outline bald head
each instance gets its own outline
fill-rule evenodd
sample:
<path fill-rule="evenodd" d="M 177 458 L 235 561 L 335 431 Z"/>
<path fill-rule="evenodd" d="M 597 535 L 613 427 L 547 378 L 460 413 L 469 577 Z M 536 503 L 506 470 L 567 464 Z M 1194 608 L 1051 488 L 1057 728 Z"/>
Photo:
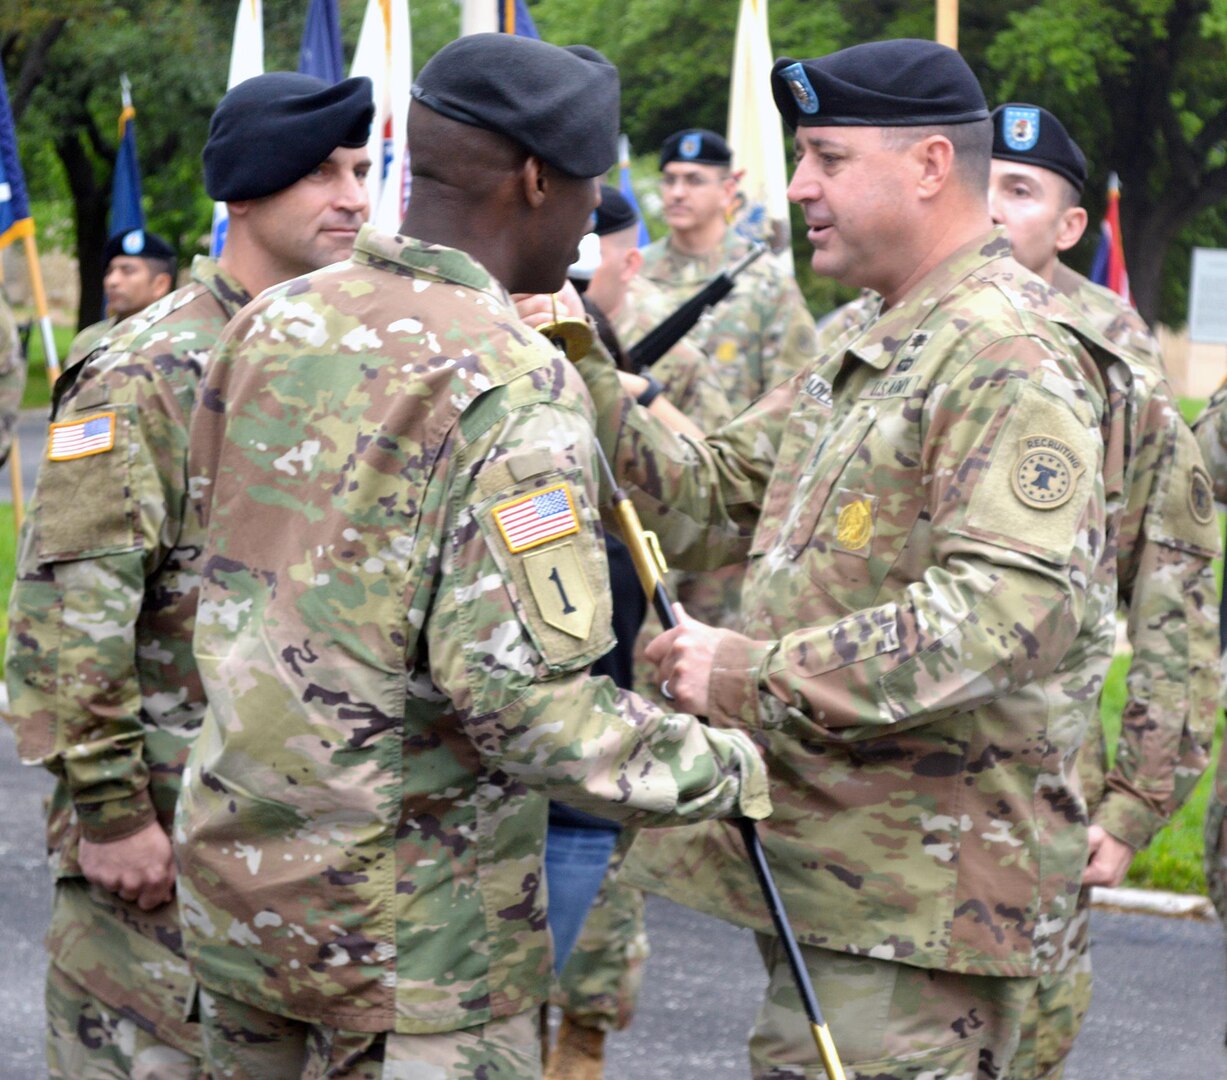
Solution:
<path fill-rule="evenodd" d="M 529 151 L 507 136 L 448 118 L 417 102 L 412 102 L 408 115 L 407 140 L 412 149 L 410 157 L 414 200 L 421 193 L 426 199 L 439 198 L 458 201 L 471 205 L 490 197 L 496 189 L 522 170 Z"/>

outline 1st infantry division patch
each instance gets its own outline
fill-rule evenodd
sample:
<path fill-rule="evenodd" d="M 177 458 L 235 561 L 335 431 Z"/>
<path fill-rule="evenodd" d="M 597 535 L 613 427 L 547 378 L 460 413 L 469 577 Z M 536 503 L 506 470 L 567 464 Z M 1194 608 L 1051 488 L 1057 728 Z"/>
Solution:
<path fill-rule="evenodd" d="M 1011 477 L 1012 487 L 1018 499 L 1031 508 L 1044 510 L 1057 508 L 1069 500 L 1075 491 L 1079 477 L 1086 467 L 1076 451 L 1063 441 L 1047 435 L 1037 434 L 1020 439 L 1019 455 Z"/>

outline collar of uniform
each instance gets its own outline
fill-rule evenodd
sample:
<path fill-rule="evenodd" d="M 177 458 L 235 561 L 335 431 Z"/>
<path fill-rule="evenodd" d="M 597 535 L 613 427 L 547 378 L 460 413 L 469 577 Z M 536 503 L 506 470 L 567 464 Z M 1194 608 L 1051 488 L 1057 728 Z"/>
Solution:
<path fill-rule="evenodd" d="M 1056 266 L 1053 277 L 1052 284 L 1055 289 L 1067 297 L 1075 297 L 1085 279 L 1079 274 L 1058 260 Z"/>
<path fill-rule="evenodd" d="M 465 287 L 491 294 L 503 302 L 509 302 L 505 289 L 489 272 L 465 252 L 403 235 L 382 233 L 367 224 L 362 226 L 355 241 L 353 259 L 356 264 L 381 266 L 385 269 L 402 269 L 416 276 L 427 275 Z"/>
<path fill-rule="evenodd" d="M 709 252 L 702 255 L 693 255 L 681 252 L 673 245 L 671 234 L 659 241 L 663 249 L 659 268 L 653 274 L 671 283 L 678 281 L 706 281 L 717 273 L 731 265 L 748 252 L 750 244 L 733 226 L 729 224 L 720 243 Z"/>
<path fill-rule="evenodd" d="M 220 266 L 216 259 L 202 255 L 196 255 L 193 260 L 191 268 L 191 278 L 205 287 L 217 300 L 225 312 L 228 319 L 233 318 L 253 297 L 234 277 Z"/>
<path fill-rule="evenodd" d="M 931 270 L 893 307 L 882 314 L 847 351 L 876 369 L 884 370 L 892 364 L 898 351 L 927 318 L 929 314 L 955 286 L 988 263 L 1000 258 L 1011 256 L 1012 250 L 1004 228 L 996 227 L 989 232 L 962 246 Z"/>

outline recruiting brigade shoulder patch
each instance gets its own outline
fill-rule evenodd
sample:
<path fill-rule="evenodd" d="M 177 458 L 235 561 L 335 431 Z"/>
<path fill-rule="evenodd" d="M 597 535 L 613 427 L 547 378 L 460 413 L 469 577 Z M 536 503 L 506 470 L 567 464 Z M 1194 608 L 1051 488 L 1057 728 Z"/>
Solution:
<path fill-rule="evenodd" d="M 494 507 L 493 517 L 510 552 L 518 553 L 559 538 L 579 532 L 580 525 L 569 487 L 565 481 L 515 498 Z"/>
<path fill-rule="evenodd" d="M 1075 491 L 1079 477 L 1086 468 L 1080 455 L 1066 443 L 1051 436 L 1036 434 L 1021 439 L 1018 459 L 1012 474 L 1012 487 L 1017 497 L 1026 505 L 1035 509 L 1054 509 L 1068 501 Z"/>
<path fill-rule="evenodd" d="M 1210 524 L 1214 519 L 1214 509 L 1213 490 L 1208 473 L 1199 466 L 1195 466 L 1191 469 L 1189 495 L 1189 507 L 1193 517 L 1200 524 Z"/>
<path fill-rule="evenodd" d="M 47 448 L 48 459 L 54 461 L 64 461 L 107 452 L 113 449 L 115 441 L 115 413 L 110 412 L 69 421 L 50 424 Z"/>

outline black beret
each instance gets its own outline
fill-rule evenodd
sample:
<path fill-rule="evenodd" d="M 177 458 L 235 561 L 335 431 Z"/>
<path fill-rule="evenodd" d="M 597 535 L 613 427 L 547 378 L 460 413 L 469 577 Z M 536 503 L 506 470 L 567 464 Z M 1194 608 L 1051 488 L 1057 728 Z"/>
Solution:
<path fill-rule="evenodd" d="M 1086 183 L 1088 171 L 1085 155 L 1057 118 L 1045 108 L 1023 103 L 1009 103 L 993 109 L 993 158 L 1033 165 L 1053 171 L 1064 177 L 1081 193 Z"/>
<path fill-rule="evenodd" d="M 122 255 L 146 258 L 175 260 L 176 256 L 174 249 L 160 236 L 138 229 L 117 233 L 110 237 L 103 249 L 103 267 L 107 266 L 113 258 Z"/>
<path fill-rule="evenodd" d="M 858 126 L 891 127 L 960 124 L 988 119 L 989 114 L 981 85 L 957 51 L 931 41 L 916 39 L 900 39 L 855 45 L 820 58 L 798 61 L 788 58 L 777 59 L 772 71 L 772 90 L 776 105 L 788 126 Z"/>
<path fill-rule="evenodd" d="M 662 145 L 660 153 L 660 168 L 674 161 L 719 166 L 728 166 L 732 159 L 732 152 L 725 139 L 715 132 L 705 129 L 688 129 L 669 136 Z"/>
<path fill-rule="evenodd" d="M 461 37 L 446 45 L 425 64 L 411 90 L 413 98 L 433 111 L 458 122 L 503 134 L 567 175 L 588 179 L 603 174 L 616 163 L 620 92 L 617 69 L 597 50 L 581 45 L 559 47 L 542 41 L 504 33 L 482 33 Z"/>
<path fill-rule="evenodd" d="M 607 184 L 601 184 L 601 202 L 595 213 L 595 224 L 592 230 L 597 236 L 604 236 L 636 226 L 639 220 L 637 213 L 619 189 Z"/>
<path fill-rule="evenodd" d="M 351 78 L 333 85 L 315 77 L 293 72 L 271 72 L 246 80 L 225 94 L 211 118 L 209 134 L 203 153 L 205 190 L 216 201 L 239 201 L 269 196 L 290 186 L 324 162 L 337 147 L 355 148 L 367 146 L 374 109 L 371 80 L 364 77 Z"/>

